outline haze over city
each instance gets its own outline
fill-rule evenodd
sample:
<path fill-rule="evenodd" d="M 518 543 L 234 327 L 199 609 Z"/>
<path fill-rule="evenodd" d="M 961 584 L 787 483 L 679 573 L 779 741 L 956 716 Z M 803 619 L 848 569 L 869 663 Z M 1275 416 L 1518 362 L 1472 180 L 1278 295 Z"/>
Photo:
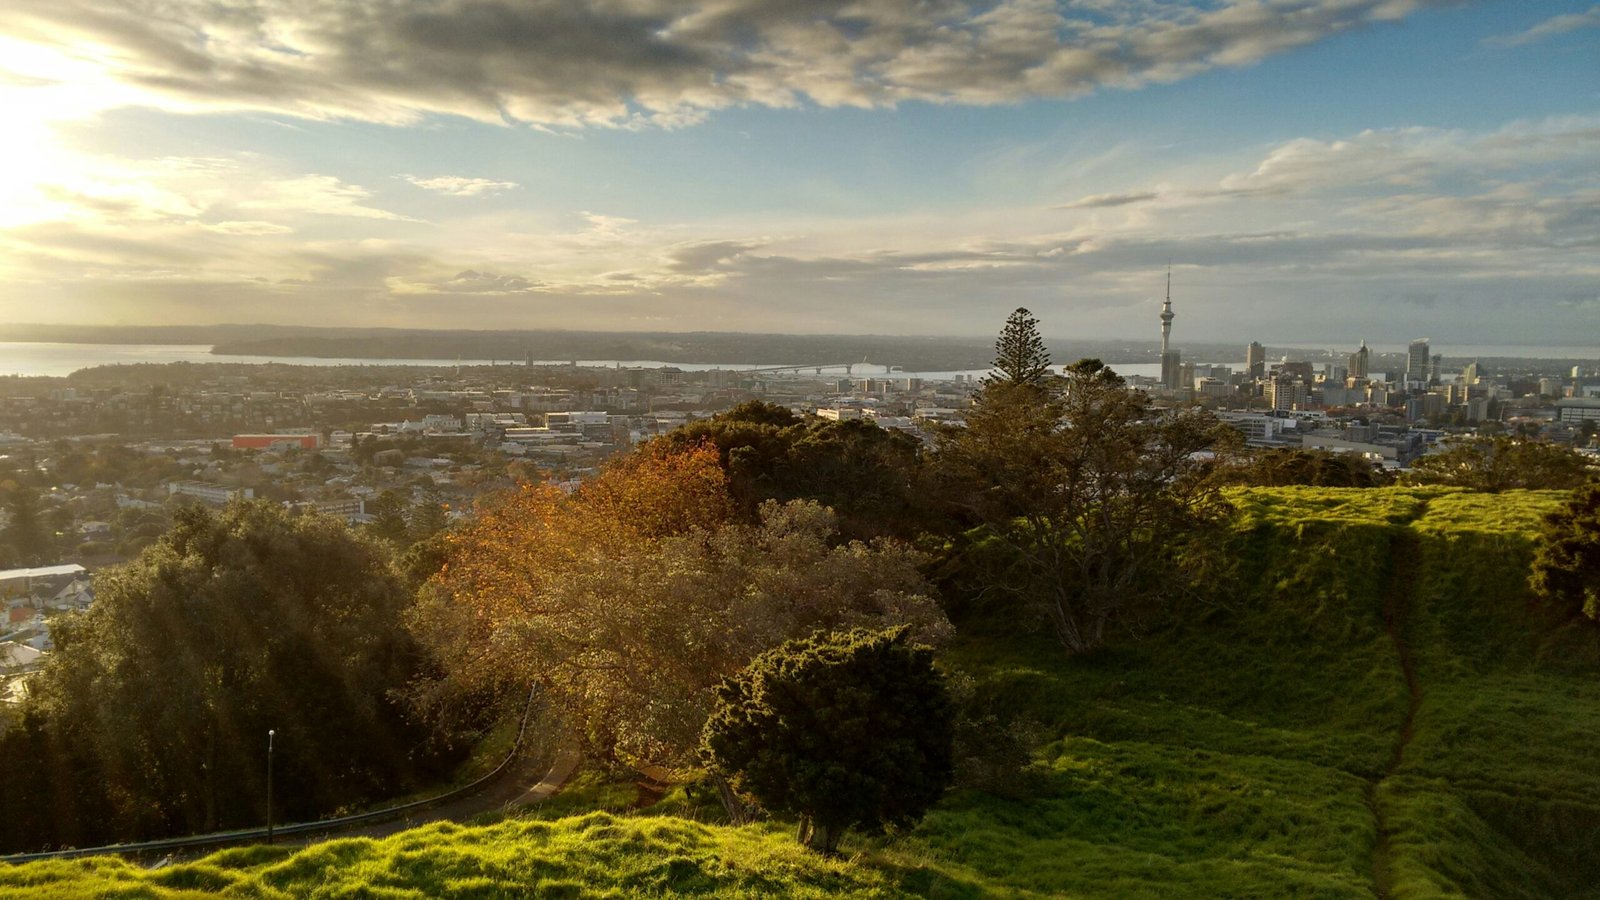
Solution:
<path fill-rule="evenodd" d="M 0 321 L 99 324 L 259 322 L 303 325 L 985 335 L 1015 306 L 1030 306 L 1053 335 L 1154 338 L 1166 264 L 1171 260 L 1180 339 L 1398 343 L 1425 333 L 1439 342 L 1582 345 L 1600 337 L 1600 8 L 1585 2 L 1429 2 L 1425 0 L 1294 0 L 1184 3 L 1010 0 L 994 3 L 551 2 L 295 3 L 14 0 L 0 9 L 0 106 L 7 118 L 0 170 Z"/>

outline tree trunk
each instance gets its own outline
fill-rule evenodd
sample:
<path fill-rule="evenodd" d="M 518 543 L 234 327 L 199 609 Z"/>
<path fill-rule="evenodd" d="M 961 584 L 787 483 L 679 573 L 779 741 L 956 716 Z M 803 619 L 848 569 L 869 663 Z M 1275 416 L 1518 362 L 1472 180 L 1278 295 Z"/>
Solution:
<path fill-rule="evenodd" d="M 737 825 L 744 825 L 754 820 L 754 816 L 750 806 L 743 801 L 732 788 L 722 774 L 713 772 L 711 777 L 728 816 L 730 824 Z"/>
<path fill-rule="evenodd" d="M 803 842 L 808 848 L 826 855 L 834 855 L 837 851 L 837 845 L 845 829 L 830 825 L 813 822 L 807 819 L 803 819 L 803 829 L 806 834 L 806 838 Z"/>

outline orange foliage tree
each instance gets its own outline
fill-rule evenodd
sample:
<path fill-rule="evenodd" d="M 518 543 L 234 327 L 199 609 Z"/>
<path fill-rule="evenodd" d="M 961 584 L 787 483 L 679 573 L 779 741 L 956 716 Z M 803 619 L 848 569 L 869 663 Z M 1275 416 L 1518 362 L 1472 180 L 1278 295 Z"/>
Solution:
<path fill-rule="evenodd" d="M 522 690 L 535 683 L 603 755 L 634 766 L 689 766 L 718 682 L 770 647 L 821 628 L 908 623 L 922 641 L 939 641 L 950 629 L 917 569 L 921 557 L 907 546 L 890 542 L 836 546 L 837 522 L 830 511 L 813 503 L 767 504 L 757 525 L 737 519 L 716 449 L 706 445 L 670 454 L 636 454 L 613 464 L 570 496 L 551 486 L 529 485 L 485 508 L 468 524 L 452 534 L 448 564 L 425 587 L 415 615 L 415 632 L 431 647 L 445 676 L 434 685 L 441 696 L 461 691 Z"/>

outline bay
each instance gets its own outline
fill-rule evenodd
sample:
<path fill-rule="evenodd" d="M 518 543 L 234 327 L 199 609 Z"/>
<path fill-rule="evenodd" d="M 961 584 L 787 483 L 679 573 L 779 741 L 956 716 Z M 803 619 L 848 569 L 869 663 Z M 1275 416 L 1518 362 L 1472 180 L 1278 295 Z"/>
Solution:
<path fill-rule="evenodd" d="M 331 358 L 291 356 L 217 355 L 205 344 L 97 344 L 26 342 L 0 342 L 0 375 L 63 377 L 82 368 L 110 365 L 161 364 L 177 362 L 255 364 L 276 363 L 311 366 L 404 366 L 437 367 L 503 365 L 522 365 L 520 360 L 376 358 Z M 1590 347 L 1462 346 L 1437 345 L 1434 350 L 1455 358 L 1459 356 L 1591 360 L 1600 357 L 1600 350 Z M 566 365 L 575 362 L 579 366 L 613 368 L 658 368 L 670 366 L 687 371 L 737 371 L 785 369 L 780 364 L 748 363 L 673 363 L 656 360 L 534 360 L 535 365 Z M 981 377 L 987 370 L 904 372 L 883 364 L 858 363 L 847 372 L 844 367 L 791 367 L 787 370 L 811 375 L 873 377 L 877 376 L 918 377 L 927 380 L 953 380 L 958 376 Z M 1112 367 L 1124 375 L 1159 376 L 1159 363 L 1112 363 Z M 1244 364 L 1231 361 L 1236 371 Z"/>

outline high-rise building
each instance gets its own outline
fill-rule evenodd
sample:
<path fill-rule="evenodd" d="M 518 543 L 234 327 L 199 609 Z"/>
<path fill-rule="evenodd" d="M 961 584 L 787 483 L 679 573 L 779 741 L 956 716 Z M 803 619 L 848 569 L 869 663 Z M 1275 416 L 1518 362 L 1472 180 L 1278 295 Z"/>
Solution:
<path fill-rule="evenodd" d="M 1467 386 L 1473 386 L 1478 384 L 1481 376 L 1479 361 L 1475 361 L 1463 368 L 1461 379 L 1461 383 Z"/>
<path fill-rule="evenodd" d="M 1363 339 L 1359 349 L 1348 357 L 1348 371 L 1349 377 L 1365 380 L 1369 377 L 1370 367 L 1370 351 Z"/>
<path fill-rule="evenodd" d="M 1262 377 L 1265 372 L 1265 348 L 1260 342 L 1253 342 L 1248 345 L 1246 361 L 1248 378 L 1254 379 Z"/>
<path fill-rule="evenodd" d="M 1428 380 L 1430 384 L 1438 384 L 1441 380 L 1443 355 L 1436 354 L 1431 357 L 1431 362 Z"/>
<path fill-rule="evenodd" d="M 1286 358 L 1277 366 L 1277 374 L 1299 379 L 1308 384 L 1314 381 L 1313 363 L 1306 361 L 1291 361 Z"/>
<path fill-rule="evenodd" d="M 1429 341 L 1426 337 L 1411 341 L 1408 349 L 1406 375 L 1406 382 L 1419 382 L 1426 383 L 1429 379 L 1429 370 L 1431 361 Z"/>
<path fill-rule="evenodd" d="M 1306 408 L 1308 392 L 1306 383 L 1297 377 L 1281 375 L 1266 383 L 1264 392 L 1269 408 L 1276 410 L 1293 410 Z"/>

